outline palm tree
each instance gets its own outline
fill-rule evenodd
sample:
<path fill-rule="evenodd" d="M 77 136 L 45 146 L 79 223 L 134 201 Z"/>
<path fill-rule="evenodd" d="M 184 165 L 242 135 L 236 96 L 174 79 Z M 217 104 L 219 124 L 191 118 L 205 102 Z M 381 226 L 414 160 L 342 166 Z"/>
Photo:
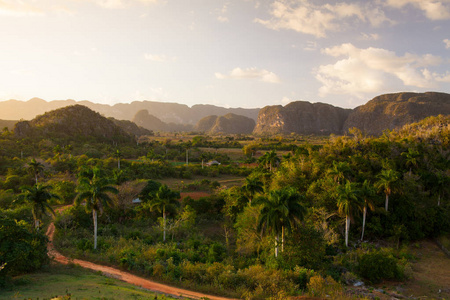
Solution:
<path fill-rule="evenodd" d="M 418 158 L 420 157 L 420 153 L 416 149 L 410 148 L 408 148 L 408 152 L 403 152 L 401 155 L 405 157 L 405 164 L 408 168 L 409 165 L 409 176 L 411 176 L 412 172 L 412 167 L 417 167 L 418 163 Z"/>
<path fill-rule="evenodd" d="M 345 215 L 346 222 L 345 229 L 345 244 L 348 248 L 348 238 L 350 227 L 350 223 L 353 218 L 353 214 L 356 209 L 360 209 L 362 205 L 359 197 L 358 196 L 359 191 L 356 184 L 349 181 L 346 181 L 345 185 L 339 185 L 337 191 L 338 191 L 337 200 L 338 211 L 341 215 Z"/>
<path fill-rule="evenodd" d="M 338 185 L 345 179 L 349 179 L 347 178 L 351 170 L 350 166 L 348 162 L 341 162 L 333 161 L 333 166 L 332 168 L 328 170 L 328 174 L 333 178 L 334 182 L 338 184 Z"/>
<path fill-rule="evenodd" d="M 29 164 L 28 162 L 28 171 L 34 175 L 35 176 L 36 186 L 38 183 L 38 174 L 44 170 L 44 166 L 42 163 L 38 162 L 33 158 Z"/>
<path fill-rule="evenodd" d="M 263 156 L 259 158 L 260 163 L 262 164 L 271 171 L 272 171 L 273 167 L 280 162 L 280 158 L 277 155 L 274 149 L 269 152 L 266 152 Z"/>
<path fill-rule="evenodd" d="M 152 210 L 156 209 L 157 211 L 162 212 L 163 220 L 163 241 L 166 241 L 166 208 L 170 206 L 179 205 L 178 199 L 180 198 L 180 193 L 170 190 L 167 185 L 162 185 L 156 193 L 154 197 L 150 201 L 150 209 Z"/>
<path fill-rule="evenodd" d="M 114 155 L 118 160 L 118 170 L 120 170 L 120 159 L 122 156 L 122 155 L 119 149 L 118 148 L 114 154 Z"/>
<path fill-rule="evenodd" d="M 251 178 L 252 177 L 247 177 L 243 186 L 242 185 L 242 189 L 244 193 L 247 197 L 249 201 L 250 205 L 252 200 L 257 193 L 261 193 L 264 191 L 264 187 L 263 183 L 259 179 L 255 177 Z"/>
<path fill-rule="evenodd" d="M 284 250 L 284 243 L 285 231 L 290 232 L 292 228 L 302 220 L 305 214 L 305 209 L 300 202 L 303 197 L 292 188 L 286 188 L 279 190 L 274 190 L 269 193 L 268 197 L 259 197 L 254 201 L 256 205 L 262 205 L 260 216 L 258 222 L 258 230 L 264 231 L 267 230 L 271 231 L 275 236 L 275 257 L 278 257 L 278 248 L 279 236 L 281 233 L 282 251 Z"/>
<path fill-rule="evenodd" d="M 385 210 L 388 211 L 389 197 L 392 192 L 393 188 L 395 184 L 398 180 L 399 178 L 398 174 L 395 170 L 391 169 L 383 169 L 380 174 L 376 175 L 379 180 L 375 183 L 375 185 L 379 190 L 383 190 L 386 196 L 385 206 Z"/>
<path fill-rule="evenodd" d="M 21 198 L 30 203 L 36 229 L 39 230 L 40 222 L 44 214 L 49 213 L 54 216 L 55 214 L 48 201 L 52 199 L 61 199 L 58 195 L 54 194 L 49 191 L 52 187 L 48 185 L 37 184 L 32 187 L 21 187 L 22 193 L 20 196 Z"/>
<path fill-rule="evenodd" d="M 118 190 L 112 186 L 108 185 L 109 184 L 108 180 L 102 177 L 100 173 L 100 169 L 94 168 L 91 175 L 83 176 L 79 179 L 79 188 L 80 192 L 75 199 L 75 205 L 80 205 L 84 200 L 86 203 L 86 212 L 92 212 L 93 216 L 94 230 L 94 249 L 98 248 L 97 247 L 97 216 L 98 212 L 103 213 L 104 207 L 112 205 L 112 200 L 109 195 L 109 193 L 117 194 Z"/>
<path fill-rule="evenodd" d="M 361 196 L 364 201 L 363 208 L 363 221 L 362 228 L 361 241 L 363 241 L 366 220 L 367 208 L 369 208 L 372 212 L 375 208 L 373 201 L 374 195 L 375 197 L 375 192 L 372 184 L 371 184 L 366 180 L 365 180 L 362 185 L 361 189 L 360 190 Z"/>

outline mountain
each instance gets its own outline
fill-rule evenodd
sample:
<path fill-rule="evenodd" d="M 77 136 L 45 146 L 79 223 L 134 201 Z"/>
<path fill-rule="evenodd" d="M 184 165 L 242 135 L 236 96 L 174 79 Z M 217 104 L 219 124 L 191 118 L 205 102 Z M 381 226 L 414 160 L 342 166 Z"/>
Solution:
<path fill-rule="evenodd" d="M 163 122 L 158 118 L 153 115 L 149 114 L 148 110 L 139 110 L 133 118 L 132 121 L 133 122 L 139 126 L 152 131 L 166 131 L 168 126 L 165 122 Z"/>
<path fill-rule="evenodd" d="M 55 109 L 77 104 L 83 105 L 107 117 L 111 117 L 121 120 L 132 120 L 138 111 L 147 110 L 150 114 L 158 117 L 162 122 L 169 123 L 194 125 L 202 118 L 211 115 L 224 115 L 230 113 L 246 116 L 255 120 L 258 114 L 259 108 L 252 109 L 236 108 L 225 108 L 212 105 L 194 105 L 190 107 L 184 104 L 156 102 L 152 101 L 136 101 L 129 103 L 120 103 L 112 106 L 104 104 L 99 104 L 88 101 L 83 101 L 77 102 L 73 100 L 57 100 L 48 102 L 38 98 L 34 98 L 28 101 L 9 100 L 0 102 L 0 119 L 12 120 L 17 119 L 21 119 L 30 120 L 36 116 Z"/>
<path fill-rule="evenodd" d="M 114 124 L 118 126 L 123 129 L 127 133 L 137 137 L 147 135 L 153 135 L 153 132 L 138 125 L 131 121 L 125 120 L 118 120 L 114 118 L 110 117 L 112 118 L 107 118 L 114 122 Z"/>
<path fill-rule="evenodd" d="M 205 132 L 211 134 L 221 133 L 228 134 L 251 134 L 255 126 L 255 122 L 253 119 L 243 116 L 230 113 L 223 116 L 218 116 L 214 115 L 206 117 L 202 119 L 198 122 L 194 128 L 195 131 L 200 131 Z"/>
<path fill-rule="evenodd" d="M 73 105 L 51 111 L 37 117 L 30 121 L 19 121 L 14 128 L 14 134 L 19 137 L 40 138 L 52 138 L 76 141 L 114 142 L 134 142 L 134 136 L 127 133 L 112 121 L 106 118 L 86 107 L 81 105 Z"/>
<path fill-rule="evenodd" d="M 0 128 L 1 130 L 5 128 L 6 127 L 10 130 L 12 130 L 17 122 L 19 121 L 15 120 L 0 120 Z"/>
<path fill-rule="evenodd" d="M 387 94 L 376 97 L 365 104 L 354 109 L 349 116 L 343 127 L 344 132 L 353 127 L 359 128 L 366 133 L 372 135 L 380 135 L 386 129 L 399 129 L 404 125 L 416 122 L 430 116 L 435 116 L 440 114 L 445 115 L 450 115 L 450 94 L 433 92 L 427 92 L 425 93 L 403 93 Z"/>
<path fill-rule="evenodd" d="M 312 103 L 304 101 L 296 101 L 284 106 L 279 105 L 275 106 L 267 106 L 261 109 L 259 113 L 257 123 L 253 133 L 258 134 L 277 134 L 290 133 L 322 135 L 335 134 L 340 134 L 346 119 L 350 113 L 352 109 L 345 109 L 322 103 Z"/>

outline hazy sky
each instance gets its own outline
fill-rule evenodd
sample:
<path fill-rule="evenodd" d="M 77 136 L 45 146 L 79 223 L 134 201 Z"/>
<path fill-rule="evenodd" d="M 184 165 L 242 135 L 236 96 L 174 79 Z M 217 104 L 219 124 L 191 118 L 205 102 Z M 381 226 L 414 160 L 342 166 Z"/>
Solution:
<path fill-rule="evenodd" d="M 353 107 L 363 104 L 379 94 L 403 91 L 433 91 L 450 92 L 450 0 L 349 0 L 343 1 L 321 0 L 90 0 L 0 0 L 0 100 L 27 100 L 35 96 L 47 100 L 66 99 L 85 100 L 110 104 L 143 100 L 184 103 L 190 105 L 198 103 L 232 107 L 262 107 L 268 105 L 284 104 L 296 100 L 323 102 L 342 107 Z"/>

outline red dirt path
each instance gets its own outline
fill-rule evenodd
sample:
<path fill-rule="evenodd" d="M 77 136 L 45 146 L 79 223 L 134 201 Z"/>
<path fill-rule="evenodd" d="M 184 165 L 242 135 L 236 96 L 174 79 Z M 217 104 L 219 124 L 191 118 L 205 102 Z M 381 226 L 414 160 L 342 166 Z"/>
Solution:
<path fill-rule="evenodd" d="M 229 300 L 232 298 L 227 298 L 199 293 L 158 283 L 144 278 L 139 277 L 123 271 L 110 267 L 104 266 L 81 260 L 75 259 L 72 260 L 64 256 L 53 248 L 53 237 L 55 229 L 54 224 L 51 223 L 46 233 L 49 238 L 48 251 L 49 256 L 54 258 L 58 262 L 64 264 L 74 263 L 79 265 L 84 268 L 102 272 L 106 276 L 121 280 L 143 288 L 148 290 L 162 293 L 174 296 L 179 296 L 194 299 L 198 299 L 205 298 L 213 300 Z"/>

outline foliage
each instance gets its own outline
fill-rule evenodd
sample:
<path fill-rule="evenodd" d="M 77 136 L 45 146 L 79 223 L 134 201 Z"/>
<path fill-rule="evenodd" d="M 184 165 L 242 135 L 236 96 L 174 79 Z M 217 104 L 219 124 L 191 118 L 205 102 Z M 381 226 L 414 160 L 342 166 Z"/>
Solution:
<path fill-rule="evenodd" d="M 33 228 L 23 221 L 18 222 L 8 218 L 4 215 L 0 213 L 0 256 L 1 260 L 0 263 L 4 268 L 0 272 L 0 285 L 5 282 L 5 276 L 11 276 L 27 272 L 35 271 L 50 261 L 47 255 L 47 237 L 41 233 L 32 229 Z"/>

